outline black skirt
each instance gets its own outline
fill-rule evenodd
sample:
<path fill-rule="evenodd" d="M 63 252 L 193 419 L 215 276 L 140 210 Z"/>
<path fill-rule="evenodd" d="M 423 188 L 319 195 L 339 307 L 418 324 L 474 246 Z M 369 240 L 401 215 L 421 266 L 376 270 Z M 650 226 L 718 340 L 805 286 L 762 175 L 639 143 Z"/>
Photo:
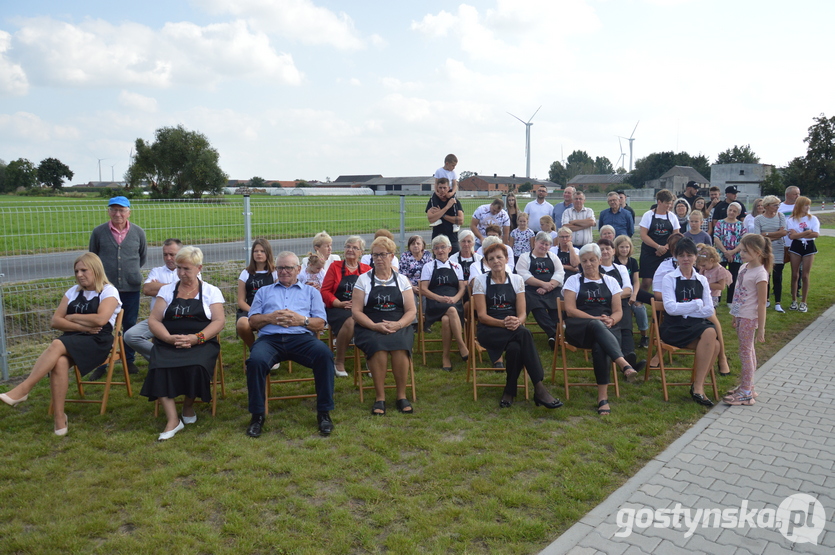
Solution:
<path fill-rule="evenodd" d="M 666 257 L 666 255 L 660 257 L 656 255 L 655 250 L 648 245 L 643 243 L 641 247 L 639 273 L 639 278 L 652 278 L 660 265 Z"/>
<path fill-rule="evenodd" d="M 410 324 L 392 334 L 382 334 L 364 327 L 356 324 L 354 332 L 354 342 L 355 346 L 364 352 L 366 357 L 370 358 L 376 353 L 380 351 L 390 352 L 392 351 L 405 350 L 411 356 L 414 339 L 414 330 Z"/>
<path fill-rule="evenodd" d="M 561 288 L 556 288 L 543 295 L 537 293 L 537 287 L 529 286 L 526 285 L 525 289 L 526 307 L 527 312 L 529 313 L 536 309 L 556 310 L 556 304 Z"/>
<path fill-rule="evenodd" d="M 663 342 L 678 348 L 686 348 L 694 341 L 698 340 L 707 329 L 711 328 L 715 328 L 714 324 L 703 318 L 685 318 L 682 316 L 677 316 L 665 315 L 659 329 L 660 337 Z"/>
<path fill-rule="evenodd" d="M 248 311 L 244 311 L 240 309 L 237 309 L 236 314 L 236 321 L 243 317 L 248 317 Z"/>
<path fill-rule="evenodd" d="M 66 332 L 57 339 L 64 344 L 70 358 L 79 369 L 82 377 L 105 362 L 113 346 L 112 330 L 108 333 L 91 334 L 78 332 Z"/>
<path fill-rule="evenodd" d="M 334 336 L 338 335 L 341 328 L 348 319 L 352 317 L 352 313 L 351 309 L 341 308 L 327 308 L 326 310 L 329 328 L 330 327 Z"/>
<path fill-rule="evenodd" d="M 436 322 L 439 321 L 450 307 L 455 307 L 459 317 L 459 321 L 463 324 L 464 320 L 463 309 L 463 305 L 461 301 L 453 305 L 432 300 L 427 298 L 424 303 L 425 308 L 424 323 L 426 329 Z"/>
<path fill-rule="evenodd" d="M 148 374 L 143 384 L 140 394 L 147 397 L 149 401 L 154 401 L 161 397 L 175 398 L 181 395 L 190 398 L 199 398 L 204 402 L 212 400 L 210 381 L 212 376 L 201 366 L 196 365 L 186 367 L 149 369 Z"/>

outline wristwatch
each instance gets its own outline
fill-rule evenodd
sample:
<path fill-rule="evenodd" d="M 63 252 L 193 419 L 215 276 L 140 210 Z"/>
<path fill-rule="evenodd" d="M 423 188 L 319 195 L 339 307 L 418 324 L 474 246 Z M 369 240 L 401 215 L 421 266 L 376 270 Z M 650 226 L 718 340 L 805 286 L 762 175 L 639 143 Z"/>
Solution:
<path fill-rule="evenodd" d="M 303 324 L 306 329 L 309 325 L 309 317 L 305 317 L 304 320 L 304 324 Z"/>

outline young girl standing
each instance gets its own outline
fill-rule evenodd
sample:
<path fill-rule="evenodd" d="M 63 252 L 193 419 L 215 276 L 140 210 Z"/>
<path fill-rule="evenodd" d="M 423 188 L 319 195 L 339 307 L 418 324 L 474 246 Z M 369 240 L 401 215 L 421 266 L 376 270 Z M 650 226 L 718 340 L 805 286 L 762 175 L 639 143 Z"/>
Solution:
<path fill-rule="evenodd" d="M 788 236 L 791 243 L 789 247 L 789 254 L 791 265 L 791 282 L 792 302 L 789 310 L 798 310 L 802 312 L 807 312 L 807 297 L 809 290 L 809 277 L 817 249 L 815 243 L 820 231 L 820 223 L 817 217 L 810 214 L 811 200 L 807 197 L 799 196 L 796 201 L 791 216 L 787 218 L 787 224 Z M 802 280 L 802 296 L 801 303 L 797 303 L 798 280 Z"/>
<path fill-rule="evenodd" d="M 523 253 L 532 251 L 535 237 L 535 232 L 528 227 L 529 215 L 524 212 L 519 212 L 517 219 L 517 228 L 510 231 L 510 236 L 513 240 L 513 252 L 516 262 Z"/>
<path fill-rule="evenodd" d="M 744 263 L 738 275 L 731 313 L 734 318 L 733 325 L 737 332 L 739 340 L 739 355 L 741 363 L 741 384 L 722 399 L 727 405 L 754 405 L 756 395 L 753 390 L 753 378 L 757 365 L 754 341 L 755 330 L 759 342 L 765 342 L 766 305 L 769 274 L 773 260 L 771 249 L 771 243 L 760 235 L 750 234 L 742 237 L 740 254 Z"/>
<path fill-rule="evenodd" d="M 557 242 L 557 229 L 554 221 L 551 216 L 545 216 L 540 217 L 540 226 L 542 231 L 545 231 L 550 234 L 553 242 Z"/>

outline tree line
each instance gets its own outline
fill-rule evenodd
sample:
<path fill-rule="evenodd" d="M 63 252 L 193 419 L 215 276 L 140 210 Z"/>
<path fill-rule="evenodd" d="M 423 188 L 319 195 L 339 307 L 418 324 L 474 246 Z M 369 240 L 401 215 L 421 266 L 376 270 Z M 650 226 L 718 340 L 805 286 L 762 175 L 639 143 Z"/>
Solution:
<path fill-rule="evenodd" d="M 72 179 L 74 174 L 69 167 L 57 159 L 52 157 L 42 160 L 37 167 L 26 158 L 20 158 L 7 163 L 0 159 L 0 193 L 12 192 L 29 190 L 35 187 L 47 187 L 53 190 L 59 190 L 63 187 L 64 179 Z"/>
<path fill-rule="evenodd" d="M 796 185 L 807 195 L 829 197 L 835 196 L 835 116 L 828 118 L 822 114 L 812 119 L 815 123 L 809 127 L 807 137 L 803 140 L 807 145 L 807 152 L 805 156 L 795 158 L 782 167 L 776 167 L 763 185 L 763 194 L 775 194 L 782 195 L 786 187 Z M 624 185 L 633 188 L 643 188 L 647 181 L 657 179 L 674 166 L 690 166 L 709 179 L 711 162 L 707 156 L 701 153 L 695 156 L 683 151 L 678 153 L 668 151 L 653 153 L 636 161 L 632 172 L 625 176 Z M 563 186 L 576 175 L 625 173 L 624 168 L 613 169 L 611 161 L 604 157 L 591 157 L 586 151 L 576 150 L 568 156 L 565 166 L 561 161 L 552 162 L 549 172 L 549 180 Z M 760 159 L 749 145 L 740 146 L 736 145 L 718 154 L 713 164 L 748 163 L 759 163 Z"/>

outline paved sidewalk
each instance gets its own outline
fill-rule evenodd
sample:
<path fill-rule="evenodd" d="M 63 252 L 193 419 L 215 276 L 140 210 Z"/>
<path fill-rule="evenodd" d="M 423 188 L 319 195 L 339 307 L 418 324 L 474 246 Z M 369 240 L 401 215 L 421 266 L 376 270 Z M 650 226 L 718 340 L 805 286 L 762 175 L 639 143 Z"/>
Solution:
<path fill-rule="evenodd" d="M 804 553 L 835 554 L 835 355 L 835 309 L 834 305 L 757 371 L 755 379 L 759 398 L 754 406 L 742 407 L 716 406 L 692 428 L 620 488 L 541 553 L 548 555 L 712 554 L 744 555 Z M 770 523 L 786 515 L 777 509 L 789 497 L 800 493 L 815 497 L 820 505 L 809 505 L 809 498 L 804 499 L 781 527 Z M 721 521 L 729 527 L 715 526 L 717 519 L 711 516 L 705 527 L 705 511 L 711 509 L 730 511 Z M 747 513 L 771 508 L 732 527 L 740 512 Z M 700 519 L 690 535 L 684 518 Z M 818 531 L 817 544 L 797 541 L 801 537 L 814 537 Z M 669 524 L 678 509 L 680 523 L 678 529 Z M 810 515 L 820 516 L 825 511 L 826 524 Z M 670 509 L 666 514 L 650 513 L 659 509 Z M 628 536 L 630 514 L 635 517 Z"/>

